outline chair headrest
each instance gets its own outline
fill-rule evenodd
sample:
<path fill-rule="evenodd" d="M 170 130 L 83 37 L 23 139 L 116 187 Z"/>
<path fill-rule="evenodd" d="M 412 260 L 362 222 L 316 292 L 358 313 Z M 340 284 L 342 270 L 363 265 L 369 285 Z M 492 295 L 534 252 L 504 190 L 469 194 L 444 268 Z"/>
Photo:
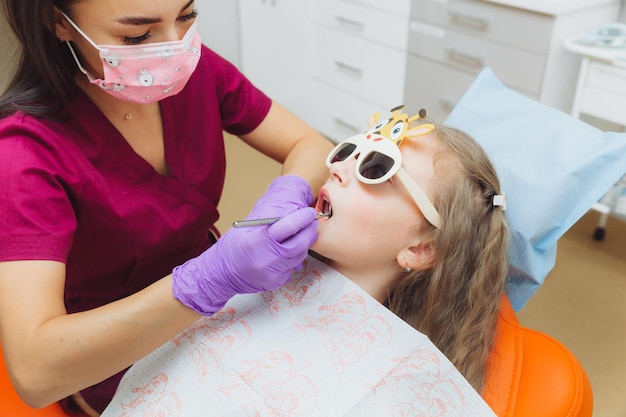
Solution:
<path fill-rule="evenodd" d="M 474 137 L 483 147 L 493 161 L 500 178 L 502 187 L 507 196 L 507 219 L 512 238 L 510 252 L 511 273 L 505 289 L 515 310 L 520 311 L 555 265 L 557 240 L 596 203 L 626 171 L 626 134 L 602 131 L 565 113 L 531 99 L 504 86 L 490 69 L 486 68 L 482 71 L 446 120 L 446 124 L 462 129 Z"/>

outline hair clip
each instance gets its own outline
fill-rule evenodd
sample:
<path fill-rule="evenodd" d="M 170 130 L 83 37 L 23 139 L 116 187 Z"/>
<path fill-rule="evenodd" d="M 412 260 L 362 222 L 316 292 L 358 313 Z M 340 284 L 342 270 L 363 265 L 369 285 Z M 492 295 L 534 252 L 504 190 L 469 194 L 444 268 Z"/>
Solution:
<path fill-rule="evenodd" d="M 500 207 L 503 209 L 501 210 L 506 210 L 506 195 L 507 194 L 504 193 L 500 194 L 495 194 L 493 197 L 493 206 Z"/>

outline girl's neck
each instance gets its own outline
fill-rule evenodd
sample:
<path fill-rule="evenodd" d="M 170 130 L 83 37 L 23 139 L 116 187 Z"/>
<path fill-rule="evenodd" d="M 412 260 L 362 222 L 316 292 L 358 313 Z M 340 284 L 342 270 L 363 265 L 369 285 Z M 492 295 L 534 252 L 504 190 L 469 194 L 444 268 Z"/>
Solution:
<path fill-rule="evenodd" d="M 382 304 L 387 301 L 389 293 L 398 279 L 400 272 L 392 266 L 385 266 L 381 268 L 373 268 L 366 266 L 359 266 L 342 263 L 326 259 L 325 262 L 350 280 Z"/>

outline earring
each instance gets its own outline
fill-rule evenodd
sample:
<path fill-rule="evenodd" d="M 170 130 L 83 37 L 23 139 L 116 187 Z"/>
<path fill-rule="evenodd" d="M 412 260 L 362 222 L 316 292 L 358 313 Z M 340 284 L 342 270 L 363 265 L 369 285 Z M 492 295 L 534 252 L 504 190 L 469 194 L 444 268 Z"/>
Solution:
<path fill-rule="evenodd" d="M 409 273 L 413 270 L 409 267 L 411 266 L 408 266 L 408 261 L 407 263 L 406 258 L 403 258 L 403 260 L 406 266 L 407 265 L 404 270 L 408 273 Z"/>

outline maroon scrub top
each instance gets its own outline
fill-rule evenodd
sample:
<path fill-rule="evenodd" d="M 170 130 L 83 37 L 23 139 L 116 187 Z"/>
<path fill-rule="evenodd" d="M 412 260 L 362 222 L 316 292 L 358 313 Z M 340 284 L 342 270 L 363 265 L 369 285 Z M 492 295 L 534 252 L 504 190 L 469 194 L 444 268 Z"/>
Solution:
<path fill-rule="evenodd" d="M 225 178 L 224 130 L 235 135 L 248 133 L 258 126 L 267 114 L 271 105 L 270 99 L 257 89 L 233 66 L 204 46 L 198 67 L 182 92 L 160 102 L 164 133 L 165 156 L 170 175 L 162 176 L 135 151 L 85 94 L 80 93 L 59 121 L 41 120 L 19 113 L 0 120 L 0 261 L 19 260 L 52 260 L 66 263 L 65 304 L 69 313 L 91 309 L 135 293 L 171 272 L 172 268 L 197 255 L 210 246 L 212 229 L 219 216 L 217 209 Z M 119 379 L 119 375 L 110 381 L 82 393 L 91 406 L 101 411 L 110 399 Z"/>

